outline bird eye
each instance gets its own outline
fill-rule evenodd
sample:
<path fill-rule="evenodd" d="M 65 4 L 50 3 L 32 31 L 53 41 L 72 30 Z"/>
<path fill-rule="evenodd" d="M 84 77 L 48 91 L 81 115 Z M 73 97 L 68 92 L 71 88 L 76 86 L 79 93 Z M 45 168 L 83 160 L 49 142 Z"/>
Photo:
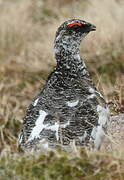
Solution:
<path fill-rule="evenodd" d="M 77 22 L 72 23 L 68 24 L 68 27 L 78 26 L 82 26 L 82 24 Z"/>

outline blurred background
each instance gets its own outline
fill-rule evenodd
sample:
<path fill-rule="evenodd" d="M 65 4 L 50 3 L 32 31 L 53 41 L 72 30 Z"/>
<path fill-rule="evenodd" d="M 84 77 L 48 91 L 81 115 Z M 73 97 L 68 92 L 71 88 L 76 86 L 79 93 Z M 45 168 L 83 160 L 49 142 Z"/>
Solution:
<path fill-rule="evenodd" d="M 16 143 L 22 122 L 22 117 L 24 116 L 26 108 L 32 99 L 43 86 L 44 85 L 49 73 L 52 71 L 56 64 L 53 51 L 53 44 L 56 30 L 60 24 L 69 19 L 73 18 L 77 18 L 88 21 L 97 26 L 97 31 L 89 34 L 81 45 L 81 56 L 85 61 L 97 87 L 104 95 L 110 106 L 112 114 L 118 114 L 124 112 L 124 1 L 122 0 L 75 0 L 17 0 L 9 1 L 11 0 L 0 0 L 0 152 L 9 151 L 16 152 Z"/>

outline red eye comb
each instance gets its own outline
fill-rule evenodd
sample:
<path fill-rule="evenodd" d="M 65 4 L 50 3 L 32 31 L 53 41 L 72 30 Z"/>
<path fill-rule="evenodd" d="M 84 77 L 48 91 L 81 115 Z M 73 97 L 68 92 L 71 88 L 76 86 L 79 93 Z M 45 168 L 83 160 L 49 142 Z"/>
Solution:
<path fill-rule="evenodd" d="M 73 27 L 75 25 L 81 26 L 83 24 L 76 22 L 72 23 L 67 25 L 70 27 Z"/>

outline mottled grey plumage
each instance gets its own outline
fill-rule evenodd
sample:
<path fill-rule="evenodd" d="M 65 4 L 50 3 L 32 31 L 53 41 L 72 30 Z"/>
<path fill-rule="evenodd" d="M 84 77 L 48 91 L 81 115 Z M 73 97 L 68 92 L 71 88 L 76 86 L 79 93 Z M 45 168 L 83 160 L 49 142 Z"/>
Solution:
<path fill-rule="evenodd" d="M 82 39 L 91 31 L 96 30 L 95 26 L 91 24 L 81 20 L 76 19 L 72 19 L 63 23 L 59 28 L 56 34 L 54 50 L 55 50 L 55 56 L 57 61 L 57 65 L 55 69 L 51 74 L 48 79 L 44 88 L 34 99 L 32 103 L 28 107 L 26 116 L 24 117 L 24 121 L 22 131 L 19 138 L 19 143 L 23 149 L 34 148 L 44 148 L 46 151 L 50 148 L 55 148 L 59 146 L 64 147 L 69 147 L 73 144 L 82 146 L 89 144 L 96 148 L 100 147 L 109 116 L 109 112 L 104 99 L 94 86 L 88 72 L 84 62 L 80 57 L 79 47 Z"/>

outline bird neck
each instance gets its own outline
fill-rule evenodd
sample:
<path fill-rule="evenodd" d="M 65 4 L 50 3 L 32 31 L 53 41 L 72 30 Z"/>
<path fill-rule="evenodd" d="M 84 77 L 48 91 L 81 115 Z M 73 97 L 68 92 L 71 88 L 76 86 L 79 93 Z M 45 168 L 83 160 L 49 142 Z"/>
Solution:
<path fill-rule="evenodd" d="M 75 74 L 80 72 L 80 74 L 84 72 L 80 71 L 84 69 L 86 70 L 86 68 L 85 63 L 81 60 L 80 55 L 80 51 L 79 46 L 80 48 L 80 42 L 82 41 L 78 40 L 78 43 L 76 40 L 72 39 L 69 39 L 65 38 L 67 39 L 62 39 L 58 41 L 56 39 L 54 48 L 55 54 L 55 55 L 57 62 L 57 69 L 62 70 L 63 72 L 67 71 L 65 72 L 75 73 Z"/>
<path fill-rule="evenodd" d="M 79 54 L 79 50 L 80 42 L 79 40 L 75 40 L 74 38 L 70 38 L 69 36 L 65 36 L 62 38 L 56 38 L 55 43 L 54 50 L 55 52 L 55 56 L 57 60 L 57 62 L 61 59 L 65 58 L 69 56 L 74 56 L 75 54 Z"/>

